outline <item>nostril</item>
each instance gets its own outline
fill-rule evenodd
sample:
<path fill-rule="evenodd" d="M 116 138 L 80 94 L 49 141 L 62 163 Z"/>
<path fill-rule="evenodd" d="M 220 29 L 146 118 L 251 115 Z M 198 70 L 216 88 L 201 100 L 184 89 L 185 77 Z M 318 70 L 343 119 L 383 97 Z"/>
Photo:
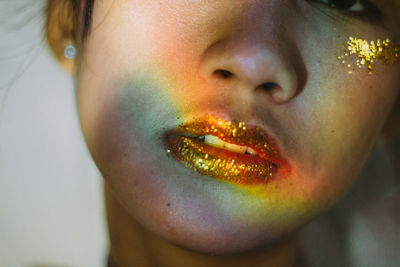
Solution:
<path fill-rule="evenodd" d="M 216 70 L 214 71 L 214 75 L 227 79 L 233 76 L 233 75 L 234 74 L 229 71 L 221 69 Z"/>
<path fill-rule="evenodd" d="M 278 86 L 277 84 L 270 82 L 266 82 L 268 83 L 264 83 L 257 87 L 260 89 L 266 91 L 271 91 L 275 90 Z"/>

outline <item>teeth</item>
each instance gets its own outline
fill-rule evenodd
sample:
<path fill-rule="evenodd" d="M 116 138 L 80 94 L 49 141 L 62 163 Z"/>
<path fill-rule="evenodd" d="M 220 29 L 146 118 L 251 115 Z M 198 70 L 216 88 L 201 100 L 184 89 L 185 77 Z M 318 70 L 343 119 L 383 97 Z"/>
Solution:
<path fill-rule="evenodd" d="M 204 142 L 209 145 L 219 148 L 221 148 L 234 152 L 244 154 L 247 152 L 252 155 L 257 155 L 257 153 L 252 149 L 250 147 L 237 145 L 229 143 L 223 141 L 217 137 L 212 135 L 205 135 L 204 138 Z"/>
<path fill-rule="evenodd" d="M 223 141 L 217 137 L 212 135 L 206 135 L 204 139 L 204 142 L 215 147 L 221 148 L 225 148 L 225 146 L 226 142 Z"/>
<path fill-rule="evenodd" d="M 257 152 L 256 151 L 249 147 L 248 146 L 246 152 L 250 154 L 251 155 L 257 155 Z"/>
<path fill-rule="evenodd" d="M 233 152 L 244 154 L 246 151 L 247 147 L 245 146 L 241 146 L 233 144 L 227 143 L 225 143 L 225 149 Z"/>

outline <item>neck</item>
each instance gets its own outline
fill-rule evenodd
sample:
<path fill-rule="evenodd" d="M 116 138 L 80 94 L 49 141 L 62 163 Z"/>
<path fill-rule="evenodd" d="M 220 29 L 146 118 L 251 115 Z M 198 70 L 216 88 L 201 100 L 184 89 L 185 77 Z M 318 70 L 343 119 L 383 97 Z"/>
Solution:
<path fill-rule="evenodd" d="M 110 266 L 191 266 L 195 267 L 200 266 L 244 266 L 248 267 L 253 266 L 293 266 L 296 257 L 298 238 L 296 233 L 269 246 L 238 254 L 224 255 L 212 255 L 197 253 L 177 246 L 155 235 L 147 230 L 132 218 L 113 196 L 108 186 L 109 185 L 105 185 L 105 195 L 107 216 L 110 241 L 110 260 L 113 264 Z"/>

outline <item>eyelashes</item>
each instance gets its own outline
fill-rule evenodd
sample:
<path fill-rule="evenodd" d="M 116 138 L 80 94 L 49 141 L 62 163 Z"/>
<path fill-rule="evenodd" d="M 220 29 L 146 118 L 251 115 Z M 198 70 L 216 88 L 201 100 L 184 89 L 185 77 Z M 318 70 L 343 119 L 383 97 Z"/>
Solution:
<path fill-rule="evenodd" d="M 357 19 L 365 21 L 374 24 L 379 24 L 383 21 L 382 14 L 379 9 L 375 7 L 372 3 L 366 0 L 308 0 L 314 4 L 319 5 L 319 7 L 325 9 L 323 10 L 331 13 L 330 15 L 334 13 L 338 15 Z"/>
<path fill-rule="evenodd" d="M 341 9 L 353 12 L 364 12 L 366 8 L 363 3 L 362 4 L 360 0 L 320 0 L 318 1 L 324 4 L 333 8 Z"/>

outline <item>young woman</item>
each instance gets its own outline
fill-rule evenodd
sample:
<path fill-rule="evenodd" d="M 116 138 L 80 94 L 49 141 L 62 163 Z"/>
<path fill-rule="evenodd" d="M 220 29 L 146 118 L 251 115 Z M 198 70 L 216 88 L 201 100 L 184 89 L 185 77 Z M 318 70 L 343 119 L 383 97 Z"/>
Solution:
<path fill-rule="evenodd" d="M 91 154 L 106 182 L 105 189 L 110 241 L 110 266 L 294 266 L 297 255 L 297 235 L 300 228 L 332 206 L 355 179 L 396 103 L 400 86 L 397 40 L 399 36 L 398 15 L 400 5 L 397 1 L 333 0 L 228 0 L 208 1 L 48 0 L 46 34 L 50 46 L 62 67 L 70 71 L 75 80 L 77 105 L 82 131 Z"/>

